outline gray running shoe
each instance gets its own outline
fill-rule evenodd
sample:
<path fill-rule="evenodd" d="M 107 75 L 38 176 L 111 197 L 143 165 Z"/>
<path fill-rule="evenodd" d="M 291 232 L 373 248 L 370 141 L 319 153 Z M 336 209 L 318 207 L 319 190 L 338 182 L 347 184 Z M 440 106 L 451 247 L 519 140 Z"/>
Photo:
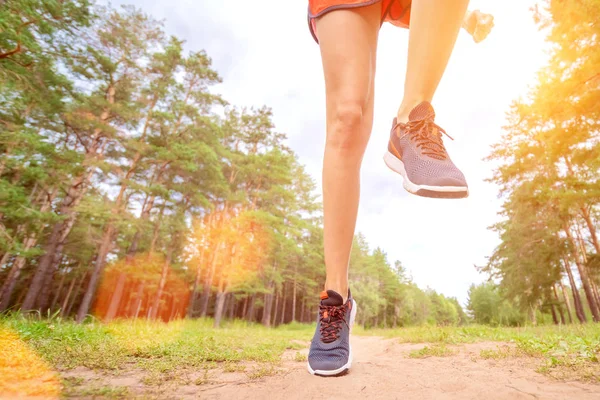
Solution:
<path fill-rule="evenodd" d="M 352 361 L 352 355 L 349 338 L 350 332 L 356 313 L 356 304 L 349 291 L 347 301 L 344 305 L 342 296 L 333 290 L 321 292 L 321 301 L 319 309 L 319 316 L 315 334 L 311 343 L 307 364 L 308 370 L 312 375 L 329 376 L 337 376 L 345 373 L 350 369 Z"/>
<path fill-rule="evenodd" d="M 403 176 L 403 186 L 410 193 L 425 197 L 442 198 L 463 198 L 468 196 L 468 187 L 464 175 L 452 162 L 443 143 L 442 133 L 449 137 L 444 130 L 434 123 L 435 113 L 430 103 L 423 102 L 410 111 L 408 124 L 399 123 L 394 119 L 387 151 L 384 157 L 385 162 L 389 168 Z"/>

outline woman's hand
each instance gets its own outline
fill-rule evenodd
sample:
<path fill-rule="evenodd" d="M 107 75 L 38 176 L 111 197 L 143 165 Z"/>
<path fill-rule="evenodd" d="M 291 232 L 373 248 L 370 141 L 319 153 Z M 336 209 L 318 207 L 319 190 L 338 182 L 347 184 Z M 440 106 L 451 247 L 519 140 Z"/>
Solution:
<path fill-rule="evenodd" d="M 473 11 L 468 11 L 463 22 L 463 28 L 470 34 L 471 34 L 475 42 L 478 43 L 484 40 L 489 34 L 491 30 L 494 25 L 494 18 L 492 15 L 483 13 L 478 10 Z"/>

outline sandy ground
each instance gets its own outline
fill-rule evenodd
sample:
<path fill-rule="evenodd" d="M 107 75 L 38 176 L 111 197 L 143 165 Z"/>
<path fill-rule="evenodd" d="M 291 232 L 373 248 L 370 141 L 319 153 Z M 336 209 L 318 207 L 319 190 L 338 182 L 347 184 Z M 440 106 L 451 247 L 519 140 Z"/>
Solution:
<path fill-rule="evenodd" d="M 311 376 L 306 370 L 304 362 L 284 361 L 284 372 L 252 382 L 238 382 L 203 385 L 200 389 L 196 388 L 195 398 L 208 399 L 261 399 L 268 400 L 283 399 L 287 400 L 300 399 L 437 399 L 443 400 L 458 399 L 555 399 L 600 400 L 600 385 L 558 381 L 535 372 L 540 361 L 528 358 L 482 359 L 479 352 L 484 349 L 494 350 L 503 344 L 490 342 L 463 345 L 454 347 L 455 354 L 446 357 L 408 358 L 409 352 L 423 348 L 424 344 L 399 344 L 394 341 L 375 337 L 352 337 L 354 362 L 350 373 L 342 377 L 324 378 Z M 180 397 L 193 394 L 179 392 Z"/>
<path fill-rule="evenodd" d="M 397 340 L 374 337 L 352 337 L 354 363 L 350 373 L 344 376 L 327 378 L 311 376 L 306 369 L 306 361 L 299 361 L 309 350 L 291 350 L 285 353 L 281 365 L 267 366 L 254 363 L 235 364 L 227 372 L 225 364 L 211 370 L 187 369 L 157 371 L 152 374 L 138 369 L 133 365 L 116 373 L 94 371 L 82 367 L 60 373 L 63 379 L 77 381 L 75 390 L 65 394 L 70 397 L 87 399 L 114 398 L 117 392 L 107 393 L 105 389 L 126 391 L 120 394 L 126 398 L 169 399 L 202 399 L 213 400 L 230 399 L 289 400 L 328 399 L 400 399 L 404 400 L 431 399 L 439 400 L 462 399 L 492 400 L 499 399 L 539 399 L 600 400 L 600 385 L 560 380 L 535 372 L 543 361 L 535 358 L 519 357 L 509 343 L 483 342 L 449 347 L 451 354 L 441 357 L 411 358 L 408 354 L 424 348 L 426 344 L 399 344 Z M 481 350 L 500 350 L 512 356 L 498 359 L 484 359 Z"/>

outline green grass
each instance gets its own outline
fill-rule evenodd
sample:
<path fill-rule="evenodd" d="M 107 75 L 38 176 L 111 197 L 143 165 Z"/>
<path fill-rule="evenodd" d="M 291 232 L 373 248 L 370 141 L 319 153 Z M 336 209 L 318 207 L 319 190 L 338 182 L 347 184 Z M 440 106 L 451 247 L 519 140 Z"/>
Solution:
<path fill-rule="evenodd" d="M 283 352 L 288 349 L 295 350 L 305 348 L 314 331 L 314 326 L 294 324 L 279 328 L 269 329 L 257 324 L 248 324 L 242 321 L 224 322 L 221 329 L 214 329 L 212 319 L 186 320 L 167 323 L 139 320 L 116 321 L 108 324 L 92 321 L 83 325 L 57 319 L 49 320 L 16 315 L 12 316 L 0 316 L 0 332 L 13 332 L 25 342 L 27 346 L 56 370 L 64 372 L 80 366 L 92 370 L 95 377 L 92 381 L 70 377 L 62 380 L 63 393 L 67 396 L 107 398 L 129 397 L 128 388 L 106 386 L 112 377 L 126 373 L 134 373 L 142 384 L 150 390 L 158 390 L 165 385 L 197 384 L 202 385 L 214 382 L 213 369 L 219 369 L 225 372 L 242 372 L 250 379 L 257 379 L 276 373 Z"/>
<path fill-rule="evenodd" d="M 250 371 L 246 372 L 246 375 L 251 379 L 258 379 L 263 377 L 272 375 L 276 372 L 273 366 L 274 365 L 262 365 L 258 367 L 257 367 Z"/>
<path fill-rule="evenodd" d="M 80 397 L 103 398 L 107 399 L 116 398 L 127 398 L 129 392 L 126 387 L 98 386 L 91 386 L 89 387 L 77 388 L 66 391 L 65 395 L 68 396 Z"/>
<path fill-rule="evenodd" d="M 303 353 L 299 352 L 296 352 L 294 359 L 294 361 L 301 362 L 306 362 L 307 360 L 307 355 Z"/>
<path fill-rule="evenodd" d="M 372 335 L 398 339 L 401 343 L 436 343 L 453 344 L 470 343 L 482 341 L 512 342 L 526 354 L 535 356 L 542 355 L 564 356 L 571 354 L 594 362 L 598 362 L 598 354 L 600 350 L 600 324 L 591 323 L 586 325 L 548 326 L 515 328 L 479 326 L 475 325 L 462 327 L 435 327 L 431 326 L 402 328 L 398 329 L 377 329 L 369 330 L 357 329 L 355 333 L 362 335 Z"/>
<path fill-rule="evenodd" d="M 426 346 L 418 350 L 415 350 L 409 353 L 409 358 L 416 358 L 439 357 L 445 357 L 450 356 L 456 353 L 456 351 L 447 347 L 445 344 L 435 344 L 430 346 Z"/>
<path fill-rule="evenodd" d="M 247 369 L 246 365 L 240 363 L 234 362 L 229 362 L 225 364 L 223 368 L 224 372 L 232 372 L 230 373 L 237 372 L 243 372 Z"/>
<path fill-rule="evenodd" d="M 129 393 L 128 388 L 103 385 L 95 383 L 86 383 L 83 378 L 75 377 L 71 377 L 63 379 L 63 394 L 67 397 L 81 397 L 104 398 L 125 398 Z"/>
<path fill-rule="evenodd" d="M 359 326 L 354 328 L 354 334 L 380 336 L 390 338 L 396 338 L 405 343 L 427 343 L 442 342 L 450 344 L 470 343 L 480 341 L 509 341 L 513 339 L 527 337 L 548 338 L 552 336 L 575 336 L 591 338 L 600 338 L 600 324 L 589 323 L 585 325 L 569 325 L 559 326 L 549 325 L 534 327 L 530 326 L 518 328 L 502 327 L 493 327 L 481 325 L 471 325 L 459 327 L 450 326 L 446 327 L 429 326 L 405 327 L 393 329 L 370 329 L 366 330 Z"/>
<path fill-rule="evenodd" d="M 304 345 L 292 340 L 309 341 L 313 331 L 312 326 L 297 324 L 284 328 L 269 329 L 255 324 L 247 324 L 242 322 L 224 323 L 222 329 L 213 329 L 211 320 L 176 321 L 168 324 L 141 320 L 137 321 L 118 321 L 108 324 L 94 322 L 81 325 L 72 322 L 36 320 L 16 317 L 0 319 L 0 326 L 16 332 L 24 341 L 53 366 L 58 369 L 69 369 L 81 366 L 92 369 L 111 370 L 119 370 L 124 365 L 134 365 L 146 370 L 162 372 L 175 368 L 201 367 L 215 363 L 227 363 L 243 361 L 253 361 L 261 363 L 278 362 L 284 350 L 304 348 Z"/>
<path fill-rule="evenodd" d="M 480 357 L 483 359 L 491 359 L 496 360 L 505 359 L 511 357 L 517 357 L 525 355 L 519 350 L 505 345 L 500 347 L 495 350 L 490 349 L 482 350 L 480 352 Z"/>
<path fill-rule="evenodd" d="M 395 329 L 379 329 L 365 330 L 359 327 L 354 332 L 360 335 L 374 335 L 389 338 L 396 338 L 403 343 L 436 343 L 448 345 L 486 341 L 508 342 L 514 344 L 516 348 L 484 351 L 479 355 L 486 359 L 496 359 L 527 356 L 541 358 L 544 364 L 537 371 L 561 378 L 576 378 L 600 383 L 600 324 L 594 323 L 584 325 L 546 326 L 513 328 L 480 326 L 474 325 L 462 327 L 436 327 L 432 326 L 410 327 Z M 424 352 L 434 352 L 433 347 Z"/>
<path fill-rule="evenodd" d="M 292 324 L 272 329 L 240 321 L 224 323 L 221 329 L 214 329 L 210 319 L 174 321 L 168 324 L 143 320 L 131 321 L 117 321 L 107 324 L 91 321 L 83 325 L 57 319 L 43 320 L 18 316 L 0 316 L 0 330 L 14 332 L 38 355 L 49 363 L 55 370 L 64 371 L 83 366 L 107 377 L 134 371 L 143 385 L 152 388 L 159 388 L 166 384 L 191 384 L 202 385 L 214 382 L 217 369 L 225 373 L 243 373 L 252 380 L 276 373 L 284 350 L 304 350 L 314 331 L 314 325 Z M 508 342 L 514 344 L 493 350 L 484 350 L 479 354 L 481 359 L 499 359 L 511 357 L 535 357 L 540 359 L 539 371 L 553 376 L 579 379 L 600 382 L 600 324 L 590 324 L 583 326 L 578 325 L 558 327 L 551 326 L 516 328 L 495 328 L 483 326 L 449 327 L 412 327 L 397 329 L 382 329 L 364 330 L 358 326 L 354 333 L 361 335 L 374 335 L 393 338 L 405 343 L 425 343 L 426 347 L 408 354 L 412 358 L 452 356 L 455 351 L 452 345 L 482 341 Z M 126 397 L 131 394 L 123 388 L 103 386 L 109 381 L 82 381 L 75 378 L 63 379 L 63 393 L 86 397 Z M 306 355 L 296 351 L 291 358 L 298 362 L 306 362 Z"/>

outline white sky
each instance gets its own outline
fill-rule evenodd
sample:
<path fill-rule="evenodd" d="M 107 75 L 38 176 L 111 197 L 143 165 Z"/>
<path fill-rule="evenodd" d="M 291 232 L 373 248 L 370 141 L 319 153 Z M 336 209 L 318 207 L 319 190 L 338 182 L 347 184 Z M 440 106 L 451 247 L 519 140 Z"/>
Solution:
<path fill-rule="evenodd" d="M 534 82 L 536 72 L 547 60 L 543 35 L 533 23 L 530 7 L 536 2 L 532 0 L 472 0 L 469 8 L 495 15 L 495 28 L 484 42 L 476 45 L 464 31 L 459 37 L 453 56 L 433 102 L 437 115 L 436 120 L 455 140 L 446 142 L 449 153 L 466 175 L 470 188 L 469 199 L 450 201 L 426 199 L 407 194 L 402 187 L 400 177 L 389 170 L 382 161 L 391 122 L 402 97 L 407 47 L 408 31 L 385 24 L 380 35 L 375 97 L 375 118 L 373 132 L 363 163 L 361 198 L 357 230 L 364 233 L 371 247 L 379 246 L 386 252 L 391 263 L 398 258 L 422 288 L 430 287 L 465 304 L 469 285 L 487 278 L 477 273 L 474 266 L 484 264 L 498 242 L 497 235 L 486 228 L 496 222 L 500 204 L 495 186 L 483 181 L 491 175 L 491 165 L 481 159 L 489 154 L 491 144 L 499 141 L 505 113 L 511 101 L 526 93 L 528 85 Z M 318 46 L 309 34 L 306 18 L 307 0 L 264 0 L 257 2 L 242 0 L 199 1 L 195 0 L 119 0 L 112 4 L 135 4 L 158 19 L 164 19 L 167 32 L 187 40 L 187 50 L 206 50 L 224 81 L 215 90 L 232 104 L 239 106 L 272 106 L 277 130 L 288 135 L 290 145 L 319 185 L 325 133 L 324 85 Z"/>

